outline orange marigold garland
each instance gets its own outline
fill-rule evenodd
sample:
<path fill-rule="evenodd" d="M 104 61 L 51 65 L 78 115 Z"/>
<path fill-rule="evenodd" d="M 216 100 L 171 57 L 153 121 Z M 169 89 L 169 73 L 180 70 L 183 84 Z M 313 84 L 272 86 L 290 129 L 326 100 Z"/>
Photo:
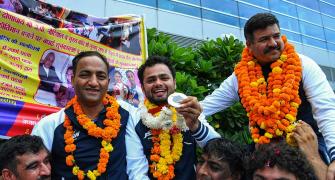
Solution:
<path fill-rule="evenodd" d="M 180 158 L 182 154 L 183 145 L 182 140 L 183 142 L 183 137 L 180 129 L 176 127 L 177 115 L 175 108 L 169 107 L 173 114 L 172 119 L 174 123 L 171 129 L 167 130 L 159 129 L 151 129 L 152 138 L 153 146 L 151 152 L 150 161 L 152 162 L 150 165 L 150 172 L 152 173 L 153 177 L 159 180 L 167 180 L 175 178 L 174 169 L 174 165 Z M 150 110 L 158 107 L 147 100 L 145 100 L 145 105 L 150 113 Z M 158 116 L 160 112 L 157 112 L 154 116 Z M 171 140 L 171 135 L 172 137 L 172 143 Z"/>
<path fill-rule="evenodd" d="M 287 42 L 287 38 L 282 35 L 282 39 L 284 42 L 284 50 L 280 58 L 271 64 L 272 72 L 269 73 L 267 83 L 264 79 L 261 66 L 249 51 L 247 47 L 243 50 L 241 61 L 236 66 L 235 71 L 238 81 L 239 89 L 239 93 L 243 107 L 246 109 L 249 120 L 250 130 L 253 141 L 260 144 L 269 143 L 271 138 L 285 136 L 288 143 L 292 144 L 293 142 L 290 136 L 295 126 L 296 117 L 298 108 L 301 103 L 298 92 L 302 74 L 302 68 L 300 59 L 298 55 L 295 51 L 293 45 Z"/>
<path fill-rule="evenodd" d="M 116 137 L 119 131 L 120 127 L 120 121 L 121 117 L 118 111 L 119 105 L 114 97 L 108 95 L 107 94 L 103 100 L 103 104 L 108 107 L 106 107 L 106 118 L 103 122 L 106 128 L 101 128 L 96 125 L 91 119 L 86 116 L 82 110 L 80 105 L 77 101 L 77 95 L 67 104 L 67 108 L 73 104 L 74 112 L 77 116 L 77 119 L 80 125 L 85 129 L 86 129 L 89 135 L 98 138 L 102 138 L 99 161 L 98 160 L 97 169 L 93 170 L 88 170 L 86 173 L 77 166 L 74 156 L 74 151 L 76 150 L 76 146 L 74 142 L 73 135 L 74 131 L 68 116 L 65 116 L 65 120 L 63 126 L 67 129 L 64 135 L 65 143 L 65 150 L 68 154 L 66 158 L 66 162 L 67 166 L 73 166 L 72 172 L 80 179 L 84 179 L 86 175 L 90 179 L 95 179 L 99 176 L 106 171 L 106 167 L 109 160 L 109 152 L 113 151 L 113 147 L 111 143 L 112 139 Z"/>

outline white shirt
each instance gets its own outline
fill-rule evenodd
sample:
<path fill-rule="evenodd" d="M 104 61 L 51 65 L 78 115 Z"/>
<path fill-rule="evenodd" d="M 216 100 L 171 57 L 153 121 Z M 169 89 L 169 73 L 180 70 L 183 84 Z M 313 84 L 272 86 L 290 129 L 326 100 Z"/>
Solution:
<path fill-rule="evenodd" d="M 335 160 L 335 97 L 334 93 L 323 72 L 317 64 L 313 60 L 306 56 L 299 54 L 302 64 L 302 78 L 303 88 L 305 92 L 307 99 L 311 105 L 313 113 L 313 116 L 317 123 L 319 130 L 322 134 L 325 140 L 326 145 L 332 160 Z M 238 93 L 238 82 L 235 73 L 234 73 L 224 80 L 218 89 L 214 90 L 212 94 L 207 96 L 204 100 L 200 102 L 203 108 L 203 113 L 208 116 L 223 110 L 229 107 L 235 103 L 240 101 Z"/>

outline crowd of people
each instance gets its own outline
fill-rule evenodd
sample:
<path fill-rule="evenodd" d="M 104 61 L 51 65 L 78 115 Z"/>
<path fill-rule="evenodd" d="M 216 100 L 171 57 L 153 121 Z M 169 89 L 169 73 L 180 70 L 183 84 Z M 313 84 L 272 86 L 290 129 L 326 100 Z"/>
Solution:
<path fill-rule="evenodd" d="M 0 144 L 0 170 L 2 179 L 135 179 L 184 180 L 197 179 L 201 180 L 214 179 L 249 179 L 260 180 L 283 179 L 293 180 L 312 179 L 335 179 L 335 120 L 335 96 L 323 73 L 313 60 L 295 52 L 294 48 L 280 32 L 279 22 L 275 16 L 269 13 L 259 13 L 250 18 L 246 23 L 244 30 L 246 45 L 241 60 L 237 65 L 233 74 L 224 81 L 219 88 L 199 103 L 196 97 L 188 96 L 179 102 L 180 106 L 169 105 L 168 98 L 176 90 L 176 72 L 168 58 L 157 56 L 150 56 L 137 72 L 146 99 L 136 107 L 122 100 L 108 94 L 109 76 L 109 64 L 104 56 L 94 51 L 81 52 L 73 58 L 73 75 L 71 81 L 75 96 L 60 111 L 45 117 L 33 128 L 32 135 L 18 135 Z M 241 102 L 249 117 L 250 134 L 254 143 L 246 147 L 221 137 L 207 121 L 205 117 L 228 107 L 237 101 Z M 197 147 L 202 148 L 202 154 L 197 157 Z M 134 74 L 128 73 L 127 78 L 133 78 Z"/>

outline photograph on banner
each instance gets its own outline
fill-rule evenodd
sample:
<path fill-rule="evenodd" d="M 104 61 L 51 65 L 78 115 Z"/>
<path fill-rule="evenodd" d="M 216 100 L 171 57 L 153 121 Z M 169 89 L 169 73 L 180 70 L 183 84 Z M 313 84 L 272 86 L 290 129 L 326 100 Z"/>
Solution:
<path fill-rule="evenodd" d="M 74 96 L 74 90 L 71 83 L 71 77 L 73 76 L 72 65 L 72 57 L 68 55 L 52 50 L 49 50 L 44 53 L 41 59 L 39 65 L 39 73 L 40 83 L 37 91 L 34 97 L 36 101 L 43 104 L 47 104 L 53 106 L 61 107 L 65 107 L 66 103 Z"/>
<path fill-rule="evenodd" d="M 109 86 L 109 93 L 120 99 L 121 98 L 136 107 L 144 98 L 137 75 L 137 69 L 147 57 L 147 49 L 143 17 L 136 15 L 122 15 L 114 17 L 95 17 L 65 8 L 34 0 L 1 0 L 0 5 L 0 129 L 0 136 L 11 136 L 30 132 L 33 127 L 42 117 L 54 112 L 65 106 L 68 101 L 74 96 L 74 90 L 70 81 L 73 75 L 72 60 L 75 55 L 82 51 L 97 51 L 106 57 L 111 67 L 110 76 L 111 82 Z"/>
<path fill-rule="evenodd" d="M 109 75 L 111 79 L 108 87 L 108 91 L 110 95 L 112 95 L 118 99 L 121 99 L 131 104 L 136 107 L 138 107 L 139 103 L 144 101 L 144 95 L 141 88 L 139 80 L 138 81 L 137 70 L 135 69 L 124 69 L 120 68 L 110 67 L 110 70 Z"/>

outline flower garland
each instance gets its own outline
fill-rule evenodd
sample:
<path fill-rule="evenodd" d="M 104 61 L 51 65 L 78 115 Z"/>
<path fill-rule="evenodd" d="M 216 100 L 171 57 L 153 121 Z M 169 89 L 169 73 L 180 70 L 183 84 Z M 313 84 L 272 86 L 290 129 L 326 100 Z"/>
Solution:
<path fill-rule="evenodd" d="M 175 109 L 176 108 L 171 107 L 167 108 L 163 106 L 162 111 L 156 113 L 152 115 L 147 112 L 145 114 L 142 108 L 141 116 L 143 124 L 150 128 L 151 130 L 153 146 L 151 150 L 151 154 L 150 159 L 152 163 L 150 165 L 150 171 L 154 177 L 160 180 L 167 180 L 175 178 L 174 169 L 174 165 L 180 158 L 182 154 L 183 144 L 183 137 L 181 131 L 177 122 L 179 118 L 178 114 Z M 158 107 L 147 100 L 145 100 L 144 105 L 149 111 Z M 163 125 L 159 128 L 158 121 L 166 121 L 167 117 L 172 123 L 168 126 Z M 150 119 L 156 122 L 154 123 L 149 123 Z M 166 114 L 163 117 L 162 114 Z M 172 143 L 171 140 L 171 135 L 172 137 Z"/>
<path fill-rule="evenodd" d="M 113 151 L 113 147 L 111 143 L 112 139 L 116 137 L 119 131 L 120 127 L 120 121 L 121 117 L 118 111 L 119 106 L 115 98 L 107 94 L 103 100 L 103 103 L 105 106 L 109 105 L 106 109 L 106 119 L 102 122 L 106 127 L 102 129 L 95 124 L 91 119 L 86 116 L 82 110 L 80 105 L 77 101 L 77 95 L 68 103 L 66 107 L 73 105 L 74 112 L 77 116 L 77 120 L 82 127 L 88 131 L 88 135 L 98 138 L 102 138 L 100 153 L 100 158 L 97 165 L 97 169 L 93 170 L 89 170 L 85 173 L 82 169 L 81 171 L 79 167 L 76 163 L 74 156 L 74 151 L 76 150 L 76 146 L 74 142 L 73 133 L 74 135 L 73 127 L 70 120 L 69 120 L 68 116 L 65 116 L 65 120 L 63 126 L 67 129 L 64 135 L 65 143 L 65 150 L 68 154 L 66 158 L 66 166 L 73 166 L 72 173 L 78 177 L 78 179 L 84 179 L 86 175 L 89 179 L 94 180 L 106 171 L 106 167 L 109 160 L 109 152 Z"/>
<path fill-rule="evenodd" d="M 267 83 L 265 80 L 262 72 L 262 68 L 247 47 L 243 50 L 241 61 L 236 66 L 235 71 L 238 81 L 239 89 L 239 93 L 243 107 L 246 109 L 249 120 L 250 130 L 253 141 L 260 144 L 269 143 L 271 138 L 278 137 L 286 135 L 286 141 L 291 144 L 293 143 L 293 139 L 290 137 L 293 129 L 295 128 L 295 124 L 298 108 L 301 103 L 298 92 L 302 74 L 302 69 L 301 62 L 298 55 L 295 51 L 293 45 L 287 42 L 287 38 L 282 35 L 282 39 L 284 42 L 284 50 L 280 58 L 271 64 L 272 73 L 270 71 Z"/>

